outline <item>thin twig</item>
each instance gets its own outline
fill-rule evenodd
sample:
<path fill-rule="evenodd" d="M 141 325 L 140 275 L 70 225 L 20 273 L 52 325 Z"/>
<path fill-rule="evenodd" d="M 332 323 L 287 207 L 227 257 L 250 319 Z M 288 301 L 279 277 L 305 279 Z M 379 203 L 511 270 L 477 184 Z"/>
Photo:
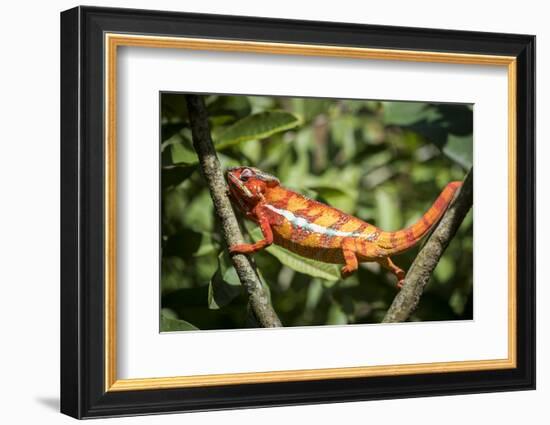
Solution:
<path fill-rule="evenodd" d="M 411 314 L 417 307 L 424 289 L 440 259 L 472 205 L 473 199 L 473 170 L 469 171 L 460 190 L 431 235 L 416 257 L 406 276 L 403 287 L 394 299 L 384 318 L 382 323 L 402 322 L 408 319 Z"/>
<path fill-rule="evenodd" d="M 186 99 L 193 138 L 193 145 L 199 158 L 199 163 L 210 192 L 214 205 L 215 213 L 221 224 L 222 231 L 225 242 L 229 246 L 243 243 L 243 237 L 239 227 L 229 199 L 227 195 L 227 189 L 220 163 L 211 139 L 207 112 L 203 97 L 198 95 L 186 95 Z M 281 322 L 271 304 L 269 298 L 247 256 L 242 254 L 232 255 L 232 261 L 241 282 L 248 294 L 251 308 L 258 321 L 262 327 L 278 327 L 282 326 Z"/>

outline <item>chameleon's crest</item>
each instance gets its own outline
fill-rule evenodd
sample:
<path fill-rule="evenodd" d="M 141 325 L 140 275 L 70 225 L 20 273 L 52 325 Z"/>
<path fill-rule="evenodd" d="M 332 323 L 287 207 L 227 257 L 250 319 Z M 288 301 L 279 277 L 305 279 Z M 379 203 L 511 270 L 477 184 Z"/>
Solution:
<path fill-rule="evenodd" d="M 271 183 L 280 184 L 280 181 L 274 176 L 258 169 L 257 168 L 249 167 L 249 169 L 255 173 L 255 177 L 267 183 L 271 186 Z"/>
<path fill-rule="evenodd" d="M 261 180 L 267 183 L 271 183 L 280 184 L 280 181 L 274 176 L 254 167 L 248 167 L 240 166 L 238 167 L 232 167 L 227 170 L 227 176 L 232 175 L 244 181 L 254 178 Z"/>

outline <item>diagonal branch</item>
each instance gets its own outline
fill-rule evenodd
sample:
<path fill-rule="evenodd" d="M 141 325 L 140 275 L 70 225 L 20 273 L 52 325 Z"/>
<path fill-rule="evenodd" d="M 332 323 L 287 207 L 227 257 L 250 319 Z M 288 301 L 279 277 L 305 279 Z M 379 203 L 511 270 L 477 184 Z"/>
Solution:
<path fill-rule="evenodd" d="M 401 322 L 407 320 L 411 314 L 417 307 L 424 289 L 440 259 L 472 205 L 473 199 L 473 168 L 467 175 L 459 192 L 415 259 L 406 276 L 404 286 L 394 299 L 384 318 L 383 323 Z"/>
<path fill-rule="evenodd" d="M 227 189 L 223 174 L 211 137 L 208 121 L 208 116 L 203 97 L 199 95 L 186 95 L 186 99 L 193 138 L 193 144 L 198 156 L 201 169 L 211 194 L 216 215 L 220 222 L 224 239 L 228 246 L 243 243 L 243 237 L 239 227 L 229 199 L 227 195 Z M 232 261 L 241 282 L 247 291 L 250 305 L 255 316 L 262 327 L 278 327 L 282 326 L 279 318 L 270 303 L 269 298 L 248 258 L 243 254 L 232 255 Z"/>

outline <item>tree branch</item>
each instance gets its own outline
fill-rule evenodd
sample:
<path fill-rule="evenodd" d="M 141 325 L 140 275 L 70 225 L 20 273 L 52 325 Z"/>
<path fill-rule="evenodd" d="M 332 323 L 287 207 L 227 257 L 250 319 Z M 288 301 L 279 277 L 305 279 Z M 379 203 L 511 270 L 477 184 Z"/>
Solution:
<path fill-rule="evenodd" d="M 203 97 L 198 95 L 186 95 L 186 99 L 193 138 L 193 145 L 197 153 L 202 172 L 210 191 L 214 205 L 215 213 L 221 224 L 223 236 L 227 246 L 243 243 L 243 237 L 239 227 L 229 199 L 227 195 L 227 189 L 220 163 L 211 139 L 207 112 Z M 251 308 L 258 321 L 262 327 L 278 327 L 282 326 L 281 322 L 270 303 L 269 298 L 248 258 L 244 255 L 238 254 L 231 257 L 234 266 L 241 282 L 247 291 Z"/>
<path fill-rule="evenodd" d="M 440 259 L 472 205 L 473 199 L 473 168 L 467 175 L 459 192 L 430 236 L 418 254 L 406 275 L 403 287 L 394 299 L 384 318 L 383 323 L 401 322 L 407 320 L 411 314 L 417 307 L 424 289 Z"/>

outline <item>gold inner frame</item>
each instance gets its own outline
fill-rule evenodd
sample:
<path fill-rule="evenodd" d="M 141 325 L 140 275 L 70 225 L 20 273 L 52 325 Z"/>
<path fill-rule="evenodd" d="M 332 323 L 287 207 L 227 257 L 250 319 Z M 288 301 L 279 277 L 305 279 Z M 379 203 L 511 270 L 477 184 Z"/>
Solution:
<path fill-rule="evenodd" d="M 105 39 L 105 236 L 105 391 L 122 391 L 277 382 L 414 374 L 421 373 L 439 373 L 516 368 L 516 251 L 516 95 L 516 58 L 512 56 L 501 56 L 418 51 L 297 44 L 150 36 L 107 33 Z M 119 46 L 239 52 L 384 60 L 502 66 L 507 67 L 508 77 L 508 295 L 508 357 L 504 359 L 390 365 L 260 372 L 166 377 L 160 378 L 118 379 L 116 371 L 117 354 L 116 323 L 116 170 L 116 145 L 117 51 Z"/>

